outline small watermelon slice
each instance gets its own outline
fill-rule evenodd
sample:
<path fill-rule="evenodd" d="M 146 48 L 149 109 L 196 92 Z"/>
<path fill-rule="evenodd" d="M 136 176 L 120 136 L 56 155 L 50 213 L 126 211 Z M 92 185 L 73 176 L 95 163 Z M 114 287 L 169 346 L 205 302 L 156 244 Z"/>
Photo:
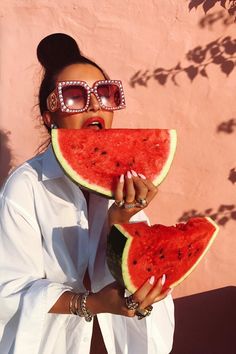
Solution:
<path fill-rule="evenodd" d="M 111 198 L 120 175 L 125 173 L 131 169 L 143 174 L 153 182 L 156 186 L 160 184 L 167 174 L 173 159 L 176 147 L 176 131 L 171 129 L 104 129 L 100 130 L 78 129 L 52 129 L 52 144 L 55 155 L 60 164 L 70 178 L 83 187 L 107 197 Z"/>
<path fill-rule="evenodd" d="M 217 234 L 219 227 L 208 217 L 200 217 L 198 218 L 192 218 L 186 223 L 181 223 L 174 226 L 166 226 L 158 224 L 149 227 L 146 223 L 139 223 L 119 224 L 113 225 L 108 238 L 107 255 L 107 262 L 110 270 L 115 279 L 123 286 L 133 293 L 148 279 L 153 275 L 158 279 L 164 274 L 166 275 L 166 281 L 163 290 L 176 287 L 179 284 L 193 271 L 211 246 Z"/>

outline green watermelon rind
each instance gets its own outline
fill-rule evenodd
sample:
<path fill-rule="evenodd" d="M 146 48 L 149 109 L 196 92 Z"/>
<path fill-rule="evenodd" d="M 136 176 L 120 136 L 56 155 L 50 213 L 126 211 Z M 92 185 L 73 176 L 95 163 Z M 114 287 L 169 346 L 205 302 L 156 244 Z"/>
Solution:
<path fill-rule="evenodd" d="M 120 233 L 124 235 L 127 239 L 123 252 L 121 262 L 121 268 L 123 280 L 124 283 L 126 288 L 128 289 L 130 293 L 134 293 L 137 289 L 137 288 L 134 284 L 128 271 L 128 260 L 129 250 L 132 245 L 132 242 L 134 238 L 122 227 L 122 224 L 116 224 L 114 225 L 120 232 Z M 206 247 L 203 252 L 199 257 L 192 267 L 180 278 L 175 282 L 170 285 L 169 288 L 174 288 L 178 285 L 184 280 L 192 273 L 199 263 L 209 250 L 217 235 L 219 230 L 219 226 L 209 217 L 203 217 L 209 222 L 212 224 L 215 229 L 215 230 L 210 239 Z"/>
<path fill-rule="evenodd" d="M 113 194 L 110 190 L 96 184 L 90 183 L 86 181 L 72 168 L 70 166 L 67 161 L 63 156 L 60 149 L 58 142 L 58 129 L 52 129 L 51 134 L 52 146 L 56 157 L 58 161 L 68 176 L 78 184 L 89 190 L 92 190 L 97 193 L 107 197 L 108 198 L 114 198 Z M 158 175 L 152 182 L 156 187 L 164 180 L 167 175 L 173 160 L 175 154 L 177 142 L 177 134 L 175 129 L 169 129 L 170 142 L 170 146 L 168 158 L 163 166 L 162 171 Z"/>

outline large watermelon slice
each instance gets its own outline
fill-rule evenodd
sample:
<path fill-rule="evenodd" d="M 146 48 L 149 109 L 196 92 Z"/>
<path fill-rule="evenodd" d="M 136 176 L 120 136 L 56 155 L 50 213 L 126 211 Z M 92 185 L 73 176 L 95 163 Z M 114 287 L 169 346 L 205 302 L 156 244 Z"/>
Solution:
<path fill-rule="evenodd" d="M 192 272 L 208 250 L 215 238 L 218 231 L 218 226 L 208 217 L 191 218 L 187 223 L 181 223 L 174 226 L 166 226 L 158 224 L 150 227 L 145 223 L 139 223 L 119 224 L 113 225 L 108 238 L 107 255 L 107 261 L 109 268 L 115 279 L 132 293 L 136 291 L 143 283 L 153 275 L 158 279 L 164 274 L 166 275 L 166 282 L 163 289 L 175 287 L 180 283 Z"/>
<path fill-rule="evenodd" d="M 54 152 L 59 162 L 67 174 L 77 183 L 84 187 L 103 195 L 111 198 L 119 176 L 132 169 L 139 173 L 143 174 L 153 182 L 156 186 L 160 184 L 165 177 L 169 169 L 173 159 L 176 147 L 176 131 L 165 129 L 104 129 L 100 130 L 78 129 L 52 129 L 52 144 Z"/>

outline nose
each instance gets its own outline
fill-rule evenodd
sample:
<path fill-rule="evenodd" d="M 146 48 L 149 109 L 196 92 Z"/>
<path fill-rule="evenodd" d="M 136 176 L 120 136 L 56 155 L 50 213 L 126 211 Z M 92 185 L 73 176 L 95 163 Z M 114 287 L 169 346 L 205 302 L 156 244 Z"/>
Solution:
<path fill-rule="evenodd" d="M 88 111 L 94 111 L 96 112 L 101 109 L 100 105 L 96 97 L 93 93 L 91 93 L 90 100 L 89 104 Z"/>

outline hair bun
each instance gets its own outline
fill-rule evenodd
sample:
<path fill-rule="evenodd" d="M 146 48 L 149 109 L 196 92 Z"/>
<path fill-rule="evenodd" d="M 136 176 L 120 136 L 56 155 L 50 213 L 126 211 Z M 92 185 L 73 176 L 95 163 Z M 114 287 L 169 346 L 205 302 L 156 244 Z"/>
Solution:
<path fill-rule="evenodd" d="M 46 71 L 50 71 L 53 72 L 72 62 L 77 60 L 81 57 L 80 50 L 76 42 L 73 38 L 68 35 L 61 33 L 56 33 L 48 36 L 41 40 L 37 48 L 37 56 L 39 61 Z"/>

